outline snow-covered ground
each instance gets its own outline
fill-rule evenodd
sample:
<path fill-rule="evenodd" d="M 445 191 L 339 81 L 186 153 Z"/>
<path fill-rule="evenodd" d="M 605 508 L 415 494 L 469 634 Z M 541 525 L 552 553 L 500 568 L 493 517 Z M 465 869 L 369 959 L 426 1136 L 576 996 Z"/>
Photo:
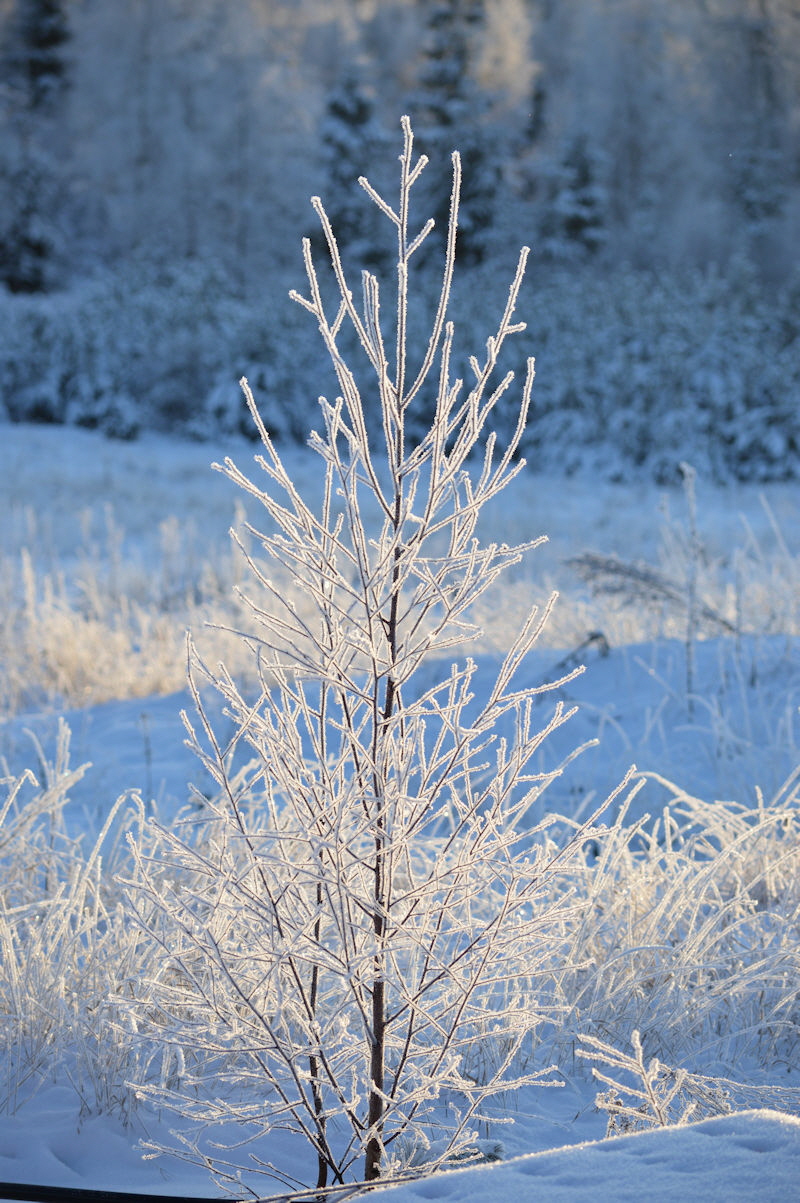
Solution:
<path fill-rule="evenodd" d="M 695 1124 L 558 1147 L 489 1165 L 460 1170 L 371 1192 L 369 1198 L 380 1203 L 420 1203 L 424 1200 L 450 1199 L 460 1203 L 530 1203 L 544 1199 L 558 1203 L 577 1203 L 589 1196 L 598 1203 L 640 1203 L 643 1197 L 656 1203 L 672 1203 L 683 1198 L 713 1203 L 788 1203 L 797 1198 L 797 1184 L 800 1179 L 800 1118 L 768 1110 L 758 1110 L 702 1121 Z M 132 1144 L 134 1133 L 124 1132 L 106 1118 L 88 1120 L 78 1132 L 69 1094 L 54 1090 L 29 1114 L 3 1119 L 0 1129 L 0 1173 L 6 1182 L 33 1182 L 90 1189 L 122 1190 L 175 1197 L 192 1194 L 215 1197 L 206 1176 L 187 1167 L 165 1167 L 142 1161 Z"/>
<path fill-rule="evenodd" d="M 766 1111 L 757 1111 L 649 1133 L 640 1133 L 522 1157 L 496 1167 L 481 1167 L 376 1192 L 372 1197 L 382 1203 L 416 1203 L 423 1200 L 450 1199 L 463 1203 L 498 1203 L 544 1199 L 557 1203 L 571 1203 L 589 1196 L 600 1203 L 639 1203 L 644 1198 L 662 1203 L 687 1197 L 704 1201 L 781 1201 L 796 1198 L 800 1153 L 800 1119 Z"/>
<path fill-rule="evenodd" d="M 475 647 L 479 683 L 526 600 L 562 591 L 553 629 L 525 669 L 535 681 L 555 678 L 577 659 L 588 671 L 564 691 L 580 708 L 556 754 L 598 735 L 601 744 L 578 759 L 547 804 L 571 814 L 600 802 L 632 762 L 705 802 L 722 799 L 754 808 L 772 799 L 800 760 L 800 533 L 800 485 L 714 487 L 698 481 L 698 540 L 692 545 L 685 494 L 637 481 L 633 486 L 600 482 L 588 476 L 543 479 L 528 469 L 490 515 L 484 532 L 510 542 L 546 534 L 550 539 L 496 596 L 486 617 L 487 639 Z M 26 549 L 35 582 L 56 581 L 61 618 L 70 601 L 106 586 L 103 565 L 139 596 L 151 624 L 170 591 L 170 563 L 183 590 L 215 566 L 215 591 L 230 573 L 226 530 L 237 518 L 237 491 L 208 464 L 230 453 L 247 471 L 254 449 L 244 441 L 213 447 L 147 434 L 135 443 L 116 443 L 75 428 L 1 426 L 0 553 L 4 573 L 3 598 L 8 614 L 32 606 L 15 568 Z M 592 1108 L 596 1085 L 577 1066 L 561 1090 L 532 1090 L 516 1100 L 501 1136 L 508 1160 L 382 1191 L 372 1197 L 399 1201 L 452 1197 L 460 1200 L 607 1199 L 789 1200 L 796 1197 L 800 1168 L 800 1119 L 766 1110 L 744 1111 L 691 1125 L 603 1140 L 606 1118 Z M 134 788 L 166 818 L 188 798 L 187 781 L 207 785 L 185 744 L 179 712 L 190 700 L 181 686 L 183 608 L 175 610 L 175 640 L 163 638 L 158 693 L 137 688 L 135 639 L 126 644 L 115 672 L 86 673 L 88 706 L 39 664 L 36 686 L 3 690 L 24 703 L 8 709 L 0 724 L 0 752 L 12 772 L 41 767 L 30 733 L 51 758 L 59 713 L 66 714 L 72 733 L 71 763 L 92 765 L 71 791 L 66 817 L 73 831 L 96 829 L 119 793 Z M 112 1114 L 93 1114 L 67 1079 L 46 1073 L 13 1093 L 10 1082 L 0 1098 L 0 1181 L 183 1194 L 215 1194 L 208 1174 L 176 1158 L 142 1159 L 139 1139 L 167 1142 L 171 1120 L 142 1102 L 127 1128 Z M 593 599 L 567 560 L 587 551 L 652 568 L 650 590 Z M 687 641 L 685 592 L 692 570 L 711 615 Z M 306 494 L 319 487 L 313 456 L 293 448 L 286 455 Z M 675 791 L 655 779 L 637 798 L 638 812 L 658 813 Z M 20 631 L 31 640 L 36 627 L 7 618 L 0 653 L 11 663 Z M 775 1084 L 774 1067 L 741 1064 L 741 1075 Z M 796 1064 L 784 1065 L 783 1086 L 797 1086 Z M 86 623 L 69 626 L 69 639 L 90 638 Z M 676 584 L 679 600 L 670 599 L 663 582 Z M 203 620 L 202 600 L 190 617 Z M 800 967 L 800 939 L 793 960 Z"/>
<path fill-rule="evenodd" d="M 568 561 L 588 551 L 631 565 L 650 566 L 681 595 L 692 567 L 686 500 L 680 487 L 668 489 L 638 480 L 630 485 L 600 481 L 588 474 L 561 480 L 527 469 L 486 513 L 483 536 L 515 543 L 546 534 L 548 541 L 500 583 L 481 615 L 487 638 L 470 650 L 486 672 L 533 598 L 543 603 L 555 588 L 561 595 L 528 668 L 532 679 L 553 680 L 578 661 L 590 669 L 563 693 L 583 708 L 563 736 L 569 748 L 600 734 L 603 749 L 587 753 L 567 782 L 573 798 L 591 791 L 599 802 L 632 763 L 658 772 L 699 796 L 754 800 L 757 786 L 770 798 L 800 758 L 800 655 L 796 639 L 800 625 L 800 486 L 795 482 L 764 486 L 697 482 L 699 600 L 742 629 L 738 639 L 715 621 L 698 620 L 700 639 L 693 648 L 694 702 L 687 700 L 686 603 L 632 588 L 626 597 L 592 597 Z M 23 550 L 30 555 L 42 589 L 60 573 L 66 578 L 57 613 L 62 617 L 70 594 L 108 593 L 95 607 L 101 621 L 94 635 L 88 621 L 64 630 L 74 644 L 83 638 L 98 668 L 83 689 L 101 705 L 75 707 L 77 690 L 55 705 L 22 705 L 0 732 L 0 753 L 25 756 L 30 729 L 45 740 L 55 734 L 58 712 L 69 715 L 74 763 L 93 762 L 91 794 L 101 808 L 128 787 L 175 806 L 185 800 L 185 782 L 198 768 L 183 746 L 179 710 L 187 705 L 182 623 L 189 620 L 202 651 L 207 645 L 206 620 L 231 619 L 216 602 L 237 571 L 231 562 L 229 529 L 246 515 L 258 525 L 260 514 L 226 477 L 209 466 L 229 455 L 247 471 L 258 448 L 244 439 L 217 446 L 148 434 L 133 443 L 119 443 L 73 428 L 8 424 L 1 429 L 5 470 L 0 477 L 0 555 L 8 578 L 16 572 Z M 142 690 L 135 664 L 145 655 L 146 624 L 131 635 L 124 658 L 107 664 L 97 644 L 117 617 L 106 613 L 124 587 L 152 611 L 169 608 L 172 594 L 203 580 L 209 569 L 216 571 L 211 603 L 170 613 L 173 639 L 157 642 L 159 697 Z M 305 497 L 320 491 L 315 455 L 292 446 L 283 453 Z M 606 639 L 581 646 L 596 631 Z M 31 623 L 30 638 L 43 633 Z"/>

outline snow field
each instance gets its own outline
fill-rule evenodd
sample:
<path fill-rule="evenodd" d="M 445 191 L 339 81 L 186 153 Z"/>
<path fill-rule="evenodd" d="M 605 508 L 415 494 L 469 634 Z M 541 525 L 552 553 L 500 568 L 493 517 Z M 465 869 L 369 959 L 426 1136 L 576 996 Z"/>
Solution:
<path fill-rule="evenodd" d="M 152 434 L 130 444 L 106 440 L 80 429 L 17 424 L 2 427 L 6 471 L 0 480 L 0 588 L 4 602 L 0 627 L 0 714 L 11 715 L 33 708 L 83 706 L 121 698 L 181 691 L 185 684 L 184 630 L 190 626 L 209 660 L 234 657 L 230 668 L 238 668 L 239 642 L 210 631 L 211 624 L 238 626 L 242 616 L 230 588 L 243 580 L 244 567 L 231 545 L 227 530 L 257 516 L 227 480 L 208 466 L 230 452 L 242 465 L 251 461 L 252 444 L 234 436 L 213 447 Z M 701 638 L 722 633 L 726 622 L 742 634 L 795 636 L 800 628 L 800 572 L 794 540 L 798 489 L 795 483 L 715 486 L 701 477 L 698 483 L 700 545 L 692 552 L 685 498 L 680 486 L 657 487 L 643 480 L 615 483 L 579 475 L 568 480 L 532 470 L 514 482 L 507 498 L 488 506 L 480 533 L 515 543 L 545 534 L 549 542 L 503 579 L 476 614 L 485 634 L 469 651 L 502 650 L 533 597 L 543 605 L 553 589 L 562 594 L 538 644 L 568 651 L 581 645 L 592 631 L 602 631 L 612 649 L 662 638 L 685 638 L 687 578 L 695 572 L 699 597 L 709 614 L 699 616 Z M 306 448 L 282 450 L 303 493 L 314 498 L 320 477 Z M 600 567 L 587 573 L 596 591 L 584 584 L 571 561 L 586 551 L 596 552 Z M 650 580 L 639 582 L 613 570 L 616 559 L 624 566 L 645 566 Z"/>
<path fill-rule="evenodd" d="M 702 602 L 735 627 L 726 634 L 716 618 L 701 620 L 693 648 L 693 698 L 686 694 L 686 612 L 664 591 L 663 580 L 686 592 L 689 535 L 680 516 L 662 528 L 662 557 L 649 545 L 646 513 L 659 514 L 654 489 L 626 504 L 623 487 L 570 482 L 556 489 L 530 476 L 503 527 L 503 538 L 534 511 L 557 534 L 532 562 L 563 546 L 546 571 L 573 582 L 573 631 L 603 628 L 610 648 L 584 647 L 589 671 L 568 688 L 581 707 L 567 741 L 602 734 L 603 743 L 573 764 L 556 802 L 568 819 L 598 801 L 633 758 L 649 777 L 630 814 L 606 817 L 605 828 L 553 888 L 575 895 L 530 983 L 531 1003 L 543 1017 L 528 1055 L 543 1067 L 553 1061 L 587 1107 L 593 1093 L 586 1065 L 575 1055 L 584 1034 L 628 1050 L 632 1030 L 641 1031 L 647 1055 L 691 1071 L 676 1101 L 708 1115 L 755 1106 L 796 1109 L 798 939 L 798 781 L 789 778 L 797 757 L 797 557 L 784 532 L 795 498 L 792 487 L 774 488 L 766 509 L 752 490 L 729 496 L 700 488 L 699 520 L 708 550 L 696 560 Z M 0 849 L 5 864 L 1 945 L 6 1116 L 33 1116 L 55 1088 L 79 1125 L 103 1121 L 165 1145 L 150 1104 L 136 1097 L 140 1088 L 179 1085 L 182 1075 L 207 1073 L 192 1052 L 160 1043 L 158 1015 L 148 1011 L 148 986 L 164 972 L 154 948 L 131 922 L 122 879 L 132 874 L 123 836 L 130 831 L 146 856 L 160 856 L 158 838 L 145 820 L 155 801 L 167 823 L 187 800 L 186 780 L 208 787 L 181 741 L 177 710 L 187 697 L 137 697 L 136 642 L 96 673 L 97 688 L 120 700 L 82 708 L 65 670 L 63 694 L 45 678 L 29 683 L 27 712 L 6 717 L 1 734 L 9 765 Z M 147 436 L 147 488 L 142 488 L 140 447 L 107 443 L 84 432 L 6 427 L 16 469 L 6 538 L 19 555 L 21 518 L 27 504 L 52 515 L 50 546 L 41 549 L 25 530 L 31 563 L 62 564 L 59 605 L 80 615 L 80 587 L 106 588 L 113 569 L 122 575 L 104 602 L 109 616 L 134 575 L 145 585 L 142 605 L 175 627 L 159 658 L 166 690 L 183 667 L 181 621 L 163 602 L 171 587 L 158 577 L 185 554 L 181 587 L 188 595 L 209 570 L 177 518 L 167 548 L 152 511 L 189 515 L 218 550 L 233 508 L 220 479 L 201 467 L 205 449 Z M 652 597 L 589 596 L 558 561 L 590 545 L 627 563 L 644 558 L 658 573 Z M 66 499 L 92 500 L 98 474 L 111 482 L 127 521 L 113 566 L 102 538 L 88 554 Z M 559 1091 L 541 1091 L 531 1120 L 528 1099 L 509 1107 L 517 1125 L 497 1129 L 510 1155 L 536 1146 Z M 559 648 L 542 648 L 530 661 L 535 679 L 550 679 L 580 641 L 563 639 Z M 478 658 L 480 684 L 514 618 L 499 608 Z M 474 1070 L 501 1053 L 497 1035 L 488 1030 L 470 1053 Z M 55 732 L 56 710 L 71 703 L 72 759 L 66 726 Z M 84 661 L 89 664 L 108 637 L 87 631 Z M 554 1145 L 585 1131 L 588 1117 L 576 1126 L 565 1118 Z M 53 643 L 80 639 L 84 629 L 74 617 Z M 236 572 L 215 549 L 211 572 Z M 310 482 L 309 459 L 297 452 L 296 471 Z M 736 527 L 744 531 L 738 560 L 729 552 Z M 667 495 L 673 516 L 685 503 L 677 490 Z M 732 507 L 750 500 L 745 526 Z M 721 1075 L 730 1084 L 714 1092 L 707 1080 Z M 26 763 L 33 767 L 39 783 L 20 778 Z M 603 1120 L 596 1116 L 589 1135 L 602 1136 Z M 112 811 L 118 793 L 139 789 Z M 86 759 L 95 763 L 83 773 L 70 767 Z M 230 576 L 214 586 L 223 598 Z M 23 732 L 38 731 L 38 748 Z"/>

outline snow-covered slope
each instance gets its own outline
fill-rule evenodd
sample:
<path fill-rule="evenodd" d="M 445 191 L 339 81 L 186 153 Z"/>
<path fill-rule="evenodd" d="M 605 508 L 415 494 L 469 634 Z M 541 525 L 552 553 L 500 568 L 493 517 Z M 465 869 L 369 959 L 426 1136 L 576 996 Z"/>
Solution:
<path fill-rule="evenodd" d="M 369 1196 L 380 1203 L 420 1203 L 424 1200 L 453 1200 L 459 1203 L 529 1203 L 547 1198 L 548 1203 L 575 1203 L 589 1196 L 598 1203 L 639 1203 L 644 1198 L 657 1203 L 688 1198 L 710 1203 L 785 1203 L 796 1197 L 800 1166 L 800 1119 L 769 1111 L 754 1111 L 649 1133 L 638 1133 L 522 1157 L 498 1166 L 479 1167 L 375 1192 Z"/>
<path fill-rule="evenodd" d="M 683 1198 L 712 1203 L 788 1203 L 796 1199 L 800 1170 L 800 1118 L 762 1109 L 687 1125 L 567 1146 L 515 1158 L 509 1161 L 459 1170 L 370 1192 L 369 1199 L 381 1203 L 420 1203 L 431 1200 L 451 1200 L 458 1203 L 576 1203 L 590 1196 L 597 1203 L 672 1203 Z M 131 1133 L 124 1133 L 106 1118 L 86 1119 L 78 1131 L 65 1091 L 60 1109 L 58 1092 L 53 1090 L 46 1104 L 29 1117 L 4 1118 L 0 1124 L 0 1181 L 162 1194 L 166 1197 L 216 1193 L 204 1175 L 182 1163 L 143 1162 L 132 1146 Z"/>

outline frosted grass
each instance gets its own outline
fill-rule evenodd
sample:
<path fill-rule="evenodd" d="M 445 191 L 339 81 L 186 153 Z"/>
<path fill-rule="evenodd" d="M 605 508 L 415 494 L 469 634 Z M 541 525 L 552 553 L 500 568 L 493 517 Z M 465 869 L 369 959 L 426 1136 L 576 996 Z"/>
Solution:
<path fill-rule="evenodd" d="M 235 627 L 241 615 L 232 590 L 243 572 L 228 535 L 229 526 L 241 527 L 246 511 L 228 482 L 209 470 L 209 452 L 204 445 L 149 434 L 136 444 L 113 442 L 74 428 L 4 426 L 7 469 L 0 482 L 0 715 L 90 705 L 109 700 L 177 692 L 185 686 L 184 632 L 190 626 L 208 660 L 237 656 L 237 643 L 209 630 L 209 624 Z M 570 653 L 598 630 L 612 648 L 663 638 L 684 639 L 686 628 L 685 590 L 691 559 L 683 491 L 638 481 L 627 484 L 537 474 L 530 469 L 512 485 L 504 506 L 490 506 L 481 527 L 482 538 L 518 541 L 548 535 L 532 566 L 518 570 L 475 611 L 484 635 L 469 648 L 472 653 L 502 651 L 532 598 L 543 603 L 555 588 L 560 600 L 539 644 Z M 699 529 L 698 586 L 703 605 L 743 634 L 796 636 L 800 625 L 800 591 L 795 516 L 799 488 L 794 484 L 714 486 L 701 479 L 698 484 Z M 315 497 L 315 457 L 305 448 L 289 448 L 285 456 L 304 495 Z M 618 572 L 612 590 L 613 564 L 645 569 L 653 585 L 649 592 Z M 571 562 L 591 550 L 602 567 L 586 583 Z M 222 446 L 245 464 L 253 452 L 245 440 Z M 699 637 L 708 638 L 725 629 L 713 621 L 700 621 Z"/>

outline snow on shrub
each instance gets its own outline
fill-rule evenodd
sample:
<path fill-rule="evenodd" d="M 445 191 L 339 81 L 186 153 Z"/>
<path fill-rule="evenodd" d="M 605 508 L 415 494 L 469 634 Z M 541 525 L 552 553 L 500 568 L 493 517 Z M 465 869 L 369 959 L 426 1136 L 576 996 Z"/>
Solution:
<path fill-rule="evenodd" d="M 374 274 L 362 272 L 362 302 L 357 307 L 325 209 L 314 199 L 340 296 L 324 298 L 308 239 L 304 243 L 309 295 L 293 297 L 314 316 L 338 382 L 337 400 L 319 399 L 323 431 L 310 437 L 326 485 L 318 513 L 301 498 L 243 381 L 264 450 L 257 460 L 267 484 L 252 482 L 228 459 L 225 472 L 265 508 L 265 533 L 249 530 L 260 550 L 248 554 L 250 618 L 241 637 L 252 652 L 258 687 L 237 684 L 224 666 L 212 673 L 192 651 L 189 671 L 201 725 L 189 738 L 220 791 L 185 828 L 164 830 L 158 860 L 140 856 L 134 896 L 148 909 L 142 921 L 181 980 L 156 995 L 170 1042 L 202 1051 L 218 1082 L 213 1098 L 206 1096 L 207 1069 L 189 1077 L 179 1091 L 153 1093 L 196 1123 L 220 1126 L 219 1156 L 195 1148 L 196 1158 L 227 1179 L 234 1148 L 277 1125 L 304 1143 L 306 1185 L 366 1181 L 408 1169 L 404 1147 L 417 1169 L 479 1154 L 477 1123 L 486 1100 L 549 1079 L 547 1067 L 523 1067 L 516 1054 L 542 1019 L 528 985 L 559 933 L 566 898 L 549 892 L 551 879 L 582 852 L 587 830 L 579 826 L 562 846 L 546 837 L 552 819 L 532 828 L 529 812 L 576 752 L 545 773 L 533 766 L 541 745 L 572 716 L 561 700 L 535 713 L 534 701 L 564 682 L 522 687 L 517 676 L 549 614 L 530 608 L 485 697 L 474 698 L 475 661 L 451 662 L 475 632 L 465 613 L 499 576 L 535 545 L 478 544 L 478 514 L 523 468 L 517 456 L 533 380 L 533 360 L 528 360 L 514 432 L 499 451 L 490 417 L 514 379 L 497 371 L 504 343 L 525 328 L 514 316 L 528 250 L 523 250 L 495 332 L 470 362 L 469 385 L 456 378 L 451 360 L 454 326 L 447 316 L 456 242 L 461 162 L 453 155 L 454 177 L 443 284 L 426 339 L 409 342 L 410 261 L 434 225 L 409 226 L 409 196 L 427 161 L 414 156 L 410 121 L 405 117 L 399 203 L 394 207 L 363 183 L 397 234 L 395 325 L 388 340 L 379 321 L 382 288 Z M 220 692 L 236 731 L 223 748 L 199 694 L 203 680 Z M 430 427 L 418 440 L 407 435 L 408 416 L 425 395 L 436 398 Z M 345 323 L 357 333 L 362 365 L 358 380 L 339 343 Z M 364 409 L 369 395 L 381 401 L 382 437 L 371 438 Z M 300 605 L 276 581 L 282 569 L 292 573 Z M 475 1055 L 489 1041 L 495 1055 Z"/>

